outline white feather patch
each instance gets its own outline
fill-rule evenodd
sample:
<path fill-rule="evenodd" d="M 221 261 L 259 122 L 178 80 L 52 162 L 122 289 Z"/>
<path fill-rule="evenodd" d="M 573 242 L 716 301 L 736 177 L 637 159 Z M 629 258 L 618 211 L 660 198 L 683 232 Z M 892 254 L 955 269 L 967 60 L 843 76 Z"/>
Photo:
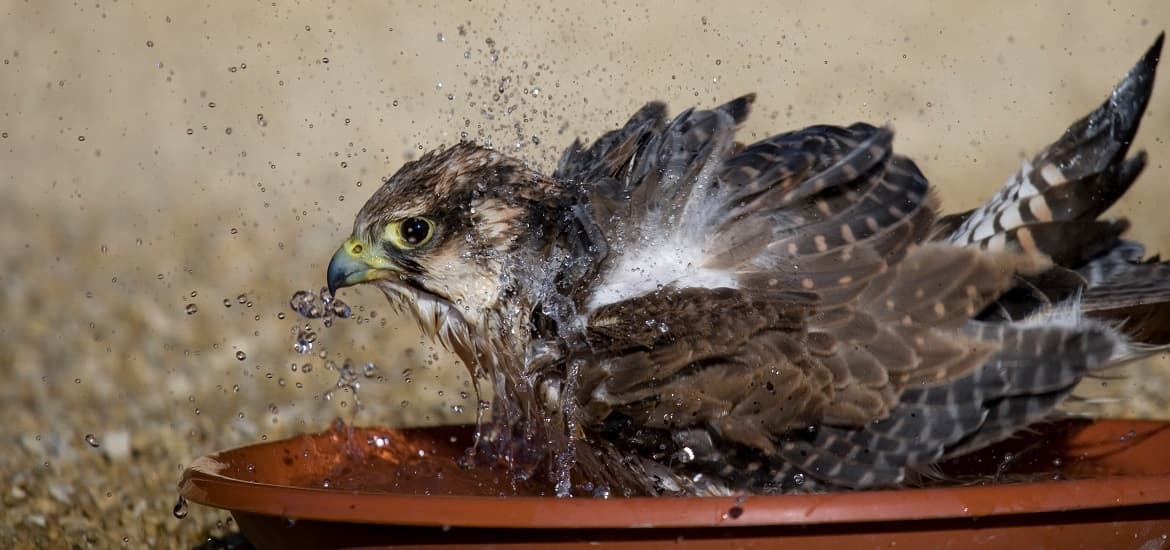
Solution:
<path fill-rule="evenodd" d="M 643 295 L 665 287 L 738 288 L 736 276 L 727 270 L 710 269 L 705 266 L 708 255 L 706 250 L 710 219 L 718 216 L 721 202 L 717 191 L 709 186 L 720 165 L 717 160 L 708 161 L 690 184 L 691 191 L 682 210 L 675 219 L 670 219 L 665 209 L 648 212 L 640 228 L 642 232 L 636 236 L 630 235 L 625 245 L 616 247 L 610 253 L 619 255 L 615 264 L 603 274 L 600 282 L 588 300 L 588 310 L 593 311 L 600 307 Z M 680 177 L 669 171 L 662 178 L 668 180 Z M 674 183 L 687 186 L 686 181 Z"/>
<path fill-rule="evenodd" d="M 737 280 L 734 274 L 726 270 L 718 270 L 704 267 L 706 252 L 695 240 L 686 243 L 680 238 L 643 238 L 637 243 L 625 248 L 616 264 L 604 274 L 600 283 L 591 296 L 587 307 L 591 311 L 606 305 L 616 303 L 646 294 L 668 286 L 714 288 L 737 288 Z"/>
<path fill-rule="evenodd" d="M 645 242 L 641 245 L 624 251 L 619 262 L 605 275 L 602 282 L 590 297 L 588 306 L 590 310 L 645 294 L 666 286 L 716 288 L 737 288 L 735 275 L 725 270 L 718 270 L 702 267 L 705 255 L 701 247 L 694 244 L 676 243 L 656 245 L 655 241 Z"/>

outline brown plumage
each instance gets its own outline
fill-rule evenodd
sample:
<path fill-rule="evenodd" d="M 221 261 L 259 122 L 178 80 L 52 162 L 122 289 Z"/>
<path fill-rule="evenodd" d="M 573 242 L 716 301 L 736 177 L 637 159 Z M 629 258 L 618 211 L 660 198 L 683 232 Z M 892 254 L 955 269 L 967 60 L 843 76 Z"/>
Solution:
<path fill-rule="evenodd" d="M 825 486 L 872 487 L 904 483 L 939 460 L 999 441 L 1048 414 L 1083 376 L 1151 352 L 1147 343 L 1167 343 L 1165 328 L 1150 324 L 1170 317 L 1170 265 L 1146 258 L 1139 244 L 1120 239 L 1127 223 L 1097 217 L 1136 180 L 1146 156 L 1125 157 L 1150 96 L 1161 37 L 1104 104 L 1026 164 L 990 202 L 970 212 L 940 218 L 928 181 L 911 160 L 893 153 L 891 130 L 867 125 L 809 127 L 744 146 L 734 138 L 755 97 L 746 96 L 709 111 L 688 110 L 670 120 L 662 103 L 648 103 L 625 125 L 586 147 L 574 142 L 549 177 L 511 158 L 465 142 L 403 166 L 361 209 L 348 240 L 329 264 L 330 288 L 371 281 L 495 386 L 496 444 L 532 454 L 531 441 L 548 446 L 548 464 L 564 495 L 582 486 L 565 478 L 574 460 L 588 483 L 617 485 L 634 492 L 781 490 L 813 481 Z"/>

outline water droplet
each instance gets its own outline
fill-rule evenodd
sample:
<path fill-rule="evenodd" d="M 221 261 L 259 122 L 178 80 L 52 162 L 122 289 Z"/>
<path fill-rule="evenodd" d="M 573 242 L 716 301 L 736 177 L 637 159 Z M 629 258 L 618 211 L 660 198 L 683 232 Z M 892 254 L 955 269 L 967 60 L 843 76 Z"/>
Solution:
<path fill-rule="evenodd" d="M 247 356 L 245 352 L 241 350 L 237 351 L 235 355 L 238 360 L 242 361 L 246 360 Z"/>
<path fill-rule="evenodd" d="M 444 33 L 440 32 L 438 33 L 437 34 L 437 41 L 443 44 L 446 40 Z"/>
<path fill-rule="evenodd" d="M 295 328 L 293 347 L 294 351 L 299 354 L 306 354 L 311 352 L 317 337 L 316 333 L 308 329 L 307 325 L 304 327 Z"/>
<path fill-rule="evenodd" d="M 182 519 L 186 517 L 188 513 L 188 508 L 187 501 L 184 497 L 180 495 L 177 500 L 173 508 L 172 512 L 175 518 Z"/>
<path fill-rule="evenodd" d="M 743 508 L 738 506 L 734 506 L 730 508 L 724 518 L 736 519 L 743 515 Z"/>
<path fill-rule="evenodd" d="M 197 305 L 193 304 L 187 304 L 184 309 L 185 313 L 188 315 L 193 315 L 197 313 L 198 309 Z"/>
<path fill-rule="evenodd" d="M 311 291 L 307 290 L 301 290 L 294 293 L 290 300 L 289 305 L 291 309 L 303 317 L 310 319 L 316 319 L 322 317 L 322 310 L 316 305 L 319 300 L 317 295 Z"/>
<path fill-rule="evenodd" d="M 94 448 L 101 447 L 95 435 L 91 433 L 84 436 L 85 442 L 90 446 Z"/>

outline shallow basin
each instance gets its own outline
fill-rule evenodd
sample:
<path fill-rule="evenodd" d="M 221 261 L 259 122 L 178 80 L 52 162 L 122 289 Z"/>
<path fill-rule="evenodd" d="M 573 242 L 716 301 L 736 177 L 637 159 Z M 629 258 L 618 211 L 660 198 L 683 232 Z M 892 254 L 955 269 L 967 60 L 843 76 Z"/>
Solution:
<path fill-rule="evenodd" d="M 485 467 L 465 471 L 457 462 L 470 445 L 473 431 L 469 426 L 401 430 L 347 427 L 215 453 L 196 460 L 184 473 L 179 490 L 188 501 L 231 511 L 244 535 L 259 548 L 327 548 L 403 546 L 560 548 L 601 546 L 644 549 L 652 546 L 730 548 L 800 547 L 817 544 L 829 548 L 1136 548 L 1147 550 L 1170 548 L 1170 422 L 1108 420 L 1065 420 L 1042 425 L 1015 439 L 943 466 L 948 475 L 972 480 L 966 485 L 877 491 L 742 497 L 581 498 L 561 499 L 543 495 L 547 490 L 536 483 L 514 486 L 505 472 Z"/>

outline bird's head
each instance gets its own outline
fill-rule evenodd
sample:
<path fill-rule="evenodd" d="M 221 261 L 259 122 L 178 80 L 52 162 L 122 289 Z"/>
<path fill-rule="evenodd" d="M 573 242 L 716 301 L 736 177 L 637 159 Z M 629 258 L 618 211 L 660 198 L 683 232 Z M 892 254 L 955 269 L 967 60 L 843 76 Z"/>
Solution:
<path fill-rule="evenodd" d="M 362 208 L 355 221 L 351 236 L 341 245 L 329 263 L 327 278 L 330 291 L 361 283 L 373 283 L 384 291 L 388 298 L 416 314 L 425 331 L 448 339 L 451 322 L 475 327 L 489 312 L 501 313 L 501 299 L 512 285 L 510 269 L 516 252 L 532 235 L 543 178 L 518 161 L 491 150 L 466 143 L 428 154 L 404 166 L 379 189 Z"/>

